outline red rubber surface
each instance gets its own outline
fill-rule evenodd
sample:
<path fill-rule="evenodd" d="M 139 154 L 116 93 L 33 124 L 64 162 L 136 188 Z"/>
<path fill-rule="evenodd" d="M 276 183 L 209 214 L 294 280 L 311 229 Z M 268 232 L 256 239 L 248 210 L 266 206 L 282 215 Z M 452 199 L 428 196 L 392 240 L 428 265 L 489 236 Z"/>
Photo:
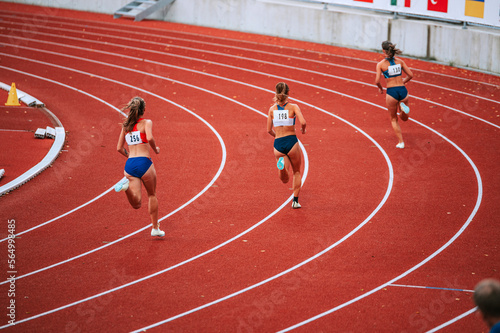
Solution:
<path fill-rule="evenodd" d="M 375 63 L 381 58 L 380 54 L 262 36 L 161 22 L 113 20 L 111 16 L 5 3 L 1 17 L 0 82 L 22 82 L 23 90 L 43 101 L 61 121 L 67 133 L 66 149 L 52 166 L 36 178 L 0 200 L 2 221 L 15 220 L 17 233 L 28 231 L 16 238 L 16 276 L 43 270 L 15 281 L 16 324 L 5 331 L 134 331 L 181 314 L 151 331 L 194 332 L 270 332 L 282 330 L 337 307 L 336 311 L 295 329 L 300 332 L 325 331 L 419 332 L 432 329 L 473 308 L 470 291 L 484 277 L 500 277 L 498 242 L 499 191 L 498 154 L 500 77 L 407 58 L 416 78 L 409 84 L 411 121 L 401 124 L 407 148 L 397 151 L 384 100 L 373 84 Z M 116 111 L 135 95 L 144 96 L 161 154 L 153 156 L 158 176 L 159 214 L 166 237 L 152 240 L 147 229 L 110 244 L 149 225 L 146 196 L 141 209 L 133 211 L 123 194 L 112 191 L 97 198 L 123 177 L 124 158 L 115 151 L 122 116 Z M 292 210 L 289 203 L 275 212 L 291 195 L 290 185 L 279 182 L 264 115 L 272 102 L 274 84 L 286 80 L 307 121 L 307 135 L 298 134 L 307 154 L 307 176 L 300 198 L 303 209 Z M 470 315 L 443 328 L 443 332 L 475 332 L 487 329 L 477 316 Z M 168 216 L 208 186 L 208 191 L 180 210 Z M 8 144 L 8 155 L 18 154 L 19 146 Z M 10 285 L 3 283 L 0 292 L 7 296 Z M 458 290 L 413 288 L 409 286 L 449 288 Z M 7 255 L 7 242 L 2 241 L 0 251 Z M 3 272 L 9 271 L 6 260 L 1 260 Z M 222 164 L 222 173 L 210 187 Z M 7 235 L 6 227 L 0 231 L 3 240 Z M 311 261 L 295 269 L 290 269 L 306 260 Z"/>

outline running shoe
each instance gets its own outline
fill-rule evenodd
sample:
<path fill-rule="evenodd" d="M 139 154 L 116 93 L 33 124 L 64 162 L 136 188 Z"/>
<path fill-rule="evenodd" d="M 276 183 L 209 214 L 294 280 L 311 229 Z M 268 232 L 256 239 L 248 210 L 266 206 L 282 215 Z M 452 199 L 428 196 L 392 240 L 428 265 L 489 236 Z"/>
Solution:
<path fill-rule="evenodd" d="M 0 169 L 0 179 L 4 176 L 5 172 L 5 170 L 4 169 Z"/>
<path fill-rule="evenodd" d="M 159 229 L 159 226 L 157 229 L 153 228 L 151 232 L 151 236 L 156 236 L 161 237 L 165 236 L 165 232 Z"/>
<path fill-rule="evenodd" d="M 405 145 L 403 141 L 402 143 L 398 143 L 396 146 L 396 148 L 404 149 L 405 147 Z"/>
<path fill-rule="evenodd" d="M 407 114 L 409 114 L 410 110 L 410 108 L 402 102 L 401 101 L 400 106 L 401 110 Z"/>
<path fill-rule="evenodd" d="M 123 179 L 125 180 L 122 180 L 116 184 L 115 189 L 116 192 L 125 191 L 127 190 L 129 185 L 129 180 L 127 179 Z"/>
<path fill-rule="evenodd" d="M 284 162 L 284 158 L 282 157 L 281 156 L 278 160 L 277 164 L 277 168 L 280 170 L 283 170 L 285 165 Z"/>
<path fill-rule="evenodd" d="M 301 208 L 301 206 L 298 202 L 294 201 L 292 203 L 292 208 L 295 209 Z"/>

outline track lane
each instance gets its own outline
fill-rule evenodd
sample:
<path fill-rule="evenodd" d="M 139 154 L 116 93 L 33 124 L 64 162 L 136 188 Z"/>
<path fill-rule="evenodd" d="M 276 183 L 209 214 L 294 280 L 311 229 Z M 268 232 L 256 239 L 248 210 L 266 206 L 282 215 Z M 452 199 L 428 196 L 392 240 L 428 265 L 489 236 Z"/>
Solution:
<path fill-rule="evenodd" d="M 183 48 L 181 45 L 171 44 L 172 40 L 180 42 L 184 40 L 180 38 L 170 37 L 172 36 L 167 37 L 158 34 L 151 37 L 150 44 L 155 44 L 159 46 L 166 46 L 169 51 L 173 47 L 174 49 Z M 487 86 L 487 91 L 484 91 L 484 89 L 479 89 L 478 83 L 472 83 L 475 88 L 473 89 L 466 86 L 462 89 L 464 94 L 470 94 L 466 91 L 472 91 L 475 93 L 470 96 L 477 96 L 478 92 L 482 91 L 483 90 L 487 99 L 494 102 L 499 102 L 496 100 L 491 98 L 495 90 L 498 91 L 499 87 L 496 85 Z M 351 60 L 347 67 L 351 71 L 347 71 L 348 74 L 356 73 L 356 75 L 362 74 L 360 72 L 368 73 L 370 77 L 373 76 L 373 68 L 363 69 L 356 66 L 356 61 Z M 73 29 L 66 29 L 64 30 L 70 33 L 75 31 L 74 38 L 79 38 L 77 36 L 83 37 L 87 37 L 85 34 L 92 36 L 92 35 L 99 36 L 105 36 L 96 32 L 88 31 L 94 29 L 86 26 L 85 27 L 83 36 L 81 32 Z M 271 55 L 278 56 L 283 58 L 298 60 L 304 60 L 309 63 L 314 62 L 314 59 L 301 57 L 292 57 L 291 59 L 289 54 L 284 54 L 274 53 L 270 52 Z M 322 64 L 328 66 L 336 66 L 334 70 L 341 70 L 345 66 L 329 62 L 316 60 L 316 64 Z M 217 50 L 222 46 L 230 49 L 235 47 L 233 45 L 221 44 L 215 44 Z M 117 30 L 116 38 L 120 40 L 128 40 L 132 41 L 132 38 L 123 37 L 117 34 L 121 31 Z M 192 42 L 199 43 L 197 45 L 207 45 L 206 41 L 186 40 L 186 43 Z M 428 83 L 415 81 L 418 84 L 428 85 L 432 87 L 436 87 L 436 85 Z M 47 24 L 42 25 L 36 26 L 41 29 L 51 29 Z M 188 47 L 192 44 L 187 44 L 187 49 L 191 51 L 191 52 L 200 50 L 196 48 Z M 247 48 L 241 48 L 242 51 L 251 52 L 257 52 L 253 49 Z M 168 44 L 158 43 L 158 39 L 167 39 Z M 219 57 L 224 54 L 220 52 L 215 51 Z M 234 56 L 240 57 L 242 53 L 235 53 Z M 449 88 L 442 88 L 451 91 L 457 91 Z M 71 26 L 75 26 L 75 24 L 68 24 Z M 207 51 L 204 50 L 205 54 L 204 55 L 205 57 Z M 409 59 L 407 60 L 411 62 L 413 60 Z M 224 53 L 227 53 L 227 48 Z M 36 33 L 40 33 L 38 30 Z M 284 48 L 278 48 L 279 50 Z M 277 61 L 276 64 L 280 64 Z M 374 68 L 374 62 L 372 66 Z M 111 29 L 114 31 L 116 29 Z M 108 37 L 110 35 L 105 35 Z M 109 32 L 109 28 L 107 31 Z M 82 25 L 79 26 L 83 27 Z"/>

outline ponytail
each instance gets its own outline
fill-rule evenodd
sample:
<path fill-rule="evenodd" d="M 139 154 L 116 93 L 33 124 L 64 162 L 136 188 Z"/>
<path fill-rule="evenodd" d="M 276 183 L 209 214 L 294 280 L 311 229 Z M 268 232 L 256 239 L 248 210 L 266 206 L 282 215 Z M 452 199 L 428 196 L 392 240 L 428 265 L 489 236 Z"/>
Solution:
<path fill-rule="evenodd" d="M 396 48 L 396 45 L 391 43 L 390 41 L 384 41 L 382 44 L 382 48 L 385 52 L 388 57 L 391 58 L 393 58 L 397 53 L 397 55 L 402 54 L 402 51 Z"/>
<path fill-rule="evenodd" d="M 289 88 L 287 84 L 283 82 L 280 82 L 276 85 L 275 90 L 275 94 L 274 101 L 279 104 L 284 104 L 286 101 L 288 97 L 289 92 Z"/>
<path fill-rule="evenodd" d="M 130 133 L 140 117 L 144 114 L 145 108 L 145 102 L 142 98 L 138 97 L 133 97 L 130 101 L 126 106 L 122 108 L 122 111 L 129 109 L 129 113 L 127 118 L 122 125 L 125 131 Z"/>

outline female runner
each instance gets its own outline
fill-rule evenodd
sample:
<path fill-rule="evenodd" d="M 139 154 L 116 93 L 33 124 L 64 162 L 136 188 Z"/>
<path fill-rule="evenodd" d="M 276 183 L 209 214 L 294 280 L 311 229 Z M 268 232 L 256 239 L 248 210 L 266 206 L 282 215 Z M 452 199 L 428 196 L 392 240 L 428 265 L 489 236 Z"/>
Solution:
<path fill-rule="evenodd" d="M 269 110 L 267 124 L 267 129 L 269 134 L 275 137 L 274 146 L 274 153 L 279 171 L 279 176 L 283 183 L 288 183 L 289 179 L 288 171 L 291 164 L 293 172 L 293 188 L 294 198 L 292 204 L 292 209 L 301 208 L 298 199 L 301 187 L 301 176 L 300 172 L 302 156 L 301 158 L 301 151 L 295 131 L 295 119 L 297 118 L 301 125 L 301 133 L 306 134 L 306 122 L 297 104 L 288 103 L 289 88 L 286 83 L 281 82 L 276 85 L 275 90 L 274 104 Z"/>
<path fill-rule="evenodd" d="M 383 88 L 380 81 L 382 75 L 386 78 L 387 84 L 386 104 L 391 118 L 391 123 L 399 142 L 396 146 L 398 148 L 403 148 L 405 147 L 400 126 L 398 122 L 398 108 L 404 112 L 399 112 L 401 120 L 406 121 L 408 120 L 408 115 L 410 110 L 408 106 L 409 95 L 405 85 L 409 81 L 413 78 L 413 74 L 403 60 L 393 57 L 397 54 L 401 54 L 403 52 L 396 48 L 395 45 L 388 41 L 382 42 L 382 49 L 386 56 L 387 57 L 376 65 L 376 77 L 375 84 L 378 86 L 380 94 L 383 94 Z M 406 73 L 406 77 L 402 80 L 402 71 Z"/>
<path fill-rule="evenodd" d="M 149 200 L 148 206 L 152 224 L 151 236 L 157 236 L 161 237 L 165 235 L 164 231 L 160 230 L 158 219 L 158 201 L 156 195 L 156 172 L 150 156 L 150 146 L 157 155 L 161 151 L 156 145 L 152 132 L 152 120 L 140 118 L 144 115 L 145 109 L 145 103 L 143 99 L 139 97 L 134 97 L 121 111 L 130 110 L 127 118 L 123 123 L 117 146 L 117 151 L 128 158 L 125 166 L 124 173 L 126 180 L 119 182 L 115 187 L 115 192 L 125 191 L 128 199 L 134 209 L 139 209 L 141 206 L 141 183 L 145 185 Z M 126 141 L 129 149 L 128 153 L 124 146 Z"/>

